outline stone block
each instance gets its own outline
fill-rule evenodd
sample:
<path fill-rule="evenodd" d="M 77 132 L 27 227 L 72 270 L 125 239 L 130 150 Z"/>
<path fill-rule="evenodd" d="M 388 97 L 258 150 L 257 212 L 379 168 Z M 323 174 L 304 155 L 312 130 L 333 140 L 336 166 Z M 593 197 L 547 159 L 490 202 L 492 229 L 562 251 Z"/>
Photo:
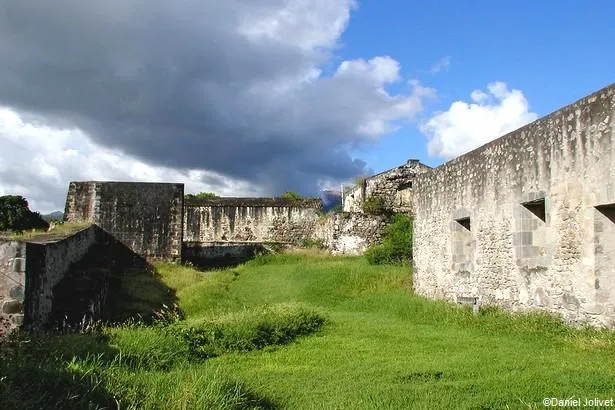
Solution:
<path fill-rule="evenodd" d="M 23 313 L 23 304 L 21 301 L 17 300 L 7 300 L 9 301 L 5 301 L 2 305 L 2 312 L 5 314 L 19 314 Z"/>
<path fill-rule="evenodd" d="M 11 314 L 9 317 L 12 324 L 17 327 L 21 326 L 23 323 L 24 315 L 22 314 Z"/>
<path fill-rule="evenodd" d="M 20 300 L 24 300 L 25 295 L 24 294 L 24 287 L 20 285 L 17 285 L 12 287 L 9 291 L 9 296 L 12 298 Z"/>
<path fill-rule="evenodd" d="M 25 257 L 14 257 L 12 263 L 12 268 L 13 272 L 25 272 L 26 266 L 26 261 Z"/>

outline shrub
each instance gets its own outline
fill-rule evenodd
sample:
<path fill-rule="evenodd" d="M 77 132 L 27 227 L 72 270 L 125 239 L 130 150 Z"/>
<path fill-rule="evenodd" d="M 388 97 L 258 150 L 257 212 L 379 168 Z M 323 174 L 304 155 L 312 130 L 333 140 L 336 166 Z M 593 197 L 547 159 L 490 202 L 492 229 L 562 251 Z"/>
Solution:
<path fill-rule="evenodd" d="M 402 214 L 398 214 L 393 217 L 391 222 L 385 229 L 382 243 L 371 247 L 365 253 L 366 258 L 370 264 L 409 264 L 412 258 L 412 217 Z"/>
<path fill-rule="evenodd" d="M 299 194 L 295 192 L 289 192 L 291 191 L 287 192 L 286 192 L 281 195 L 280 198 L 294 200 L 301 200 L 302 198 L 303 197 Z"/>
<path fill-rule="evenodd" d="M 214 199 L 219 197 L 218 195 L 212 192 L 200 192 L 202 193 L 194 194 L 185 194 L 185 199 Z"/>
<path fill-rule="evenodd" d="M 259 309 L 254 309 L 231 313 L 223 316 L 214 321 L 205 322 L 199 326 L 184 329 L 182 335 L 192 355 L 203 358 L 213 357 L 230 352 L 244 352 L 261 349 L 270 345 L 280 345 L 289 343 L 297 337 L 315 332 L 321 328 L 325 321 L 324 317 L 313 311 L 294 305 L 278 305 L 273 307 L 266 306 Z"/>
<path fill-rule="evenodd" d="M 312 238 L 306 238 L 302 240 L 301 245 L 302 248 L 308 248 L 325 249 L 326 247 L 323 240 L 319 238 L 314 239 Z"/>
<path fill-rule="evenodd" d="M 383 198 L 378 196 L 370 196 L 363 201 L 362 206 L 363 211 L 368 214 L 373 215 L 383 215 L 387 213 L 387 210 L 385 206 L 385 202 Z"/>

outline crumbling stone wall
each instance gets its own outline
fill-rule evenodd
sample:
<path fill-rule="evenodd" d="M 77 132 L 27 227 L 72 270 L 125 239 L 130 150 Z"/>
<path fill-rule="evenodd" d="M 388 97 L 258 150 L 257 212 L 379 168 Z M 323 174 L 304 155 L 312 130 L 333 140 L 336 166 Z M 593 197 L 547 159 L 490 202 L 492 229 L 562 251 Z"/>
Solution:
<path fill-rule="evenodd" d="M 81 230 L 62 236 L 55 234 L 46 235 L 26 241 L 0 241 L 0 327 L 0 337 L 22 324 L 30 328 L 41 329 L 64 323 L 70 325 L 77 323 L 82 319 L 95 320 L 103 318 L 110 313 L 108 299 L 116 296 L 117 282 L 124 269 L 148 269 L 145 260 L 96 225 L 92 225 Z"/>
<path fill-rule="evenodd" d="M 17 241 L 0 241 L 0 336 L 12 329 L 21 325 L 23 321 L 23 306 L 25 295 L 26 243 Z"/>
<path fill-rule="evenodd" d="M 554 113 L 417 177 L 414 182 L 414 288 L 420 295 L 453 300 L 465 297 L 478 297 L 481 304 L 492 304 L 519 311 L 538 309 L 562 315 L 566 321 L 611 327 L 615 326 L 615 170 L 615 84 Z"/>
<path fill-rule="evenodd" d="M 0 241 L 0 304 L 2 308 L 0 317 L 10 330 L 23 324 L 39 326 L 49 323 L 54 298 L 53 289 L 64 277 L 72 264 L 82 259 L 89 249 L 97 241 L 96 228 L 93 226 L 82 230 L 65 238 L 50 240 L 41 239 L 28 241 Z"/>
<path fill-rule="evenodd" d="M 213 199 L 194 199 L 186 200 L 184 214 L 184 241 L 189 242 L 285 242 L 299 244 L 304 240 L 312 237 L 316 224 L 322 209 L 322 201 L 318 199 L 294 200 L 278 198 L 217 198 Z"/>
<path fill-rule="evenodd" d="M 70 269 L 71 265 L 81 260 L 92 246 L 97 242 L 96 226 L 91 226 L 66 238 L 49 242 L 45 241 L 31 241 L 26 244 L 26 281 L 24 309 L 24 325 L 39 325 L 46 324 L 50 321 L 54 297 L 53 291 Z"/>
<path fill-rule="evenodd" d="M 412 202 L 413 182 L 416 176 L 432 169 L 416 160 L 408 160 L 406 164 L 378 174 L 369 177 L 364 180 L 358 182 L 356 186 L 350 191 L 344 193 L 344 206 L 343 208 L 345 212 L 363 212 L 362 204 L 366 198 L 375 197 L 379 197 L 383 199 L 384 207 L 391 212 L 400 213 L 408 213 L 412 211 Z"/>
<path fill-rule="evenodd" d="M 377 215 L 372 215 L 360 213 L 340 213 L 330 215 L 320 220 L 314 236 L 317 239 L 321 240 L 325 248 L 335 255 L 360 255 L 364 253 L 367 248 L 380 242 L 382 237 L 382 232 L 387 223 L 386 217 Z"/>
<path fill-rule="evenodd" d="M 70 182 L 64 218 L 68 222 L 88 222 L 95 223 L 138 254 L 144 257 L 158 259 L 177 259 L 181 258 L 183 206 L 183 184 L 122 182 Z"/>

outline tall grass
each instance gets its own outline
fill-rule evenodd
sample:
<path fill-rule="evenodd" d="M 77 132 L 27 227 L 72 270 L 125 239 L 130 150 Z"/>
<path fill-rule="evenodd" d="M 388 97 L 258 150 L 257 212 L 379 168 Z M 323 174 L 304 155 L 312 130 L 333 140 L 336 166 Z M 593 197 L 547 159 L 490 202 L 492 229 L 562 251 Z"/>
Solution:
<path fill-rule="evenodd" d="M 0 391 L 3 408 L 117 408 L 166 409 L 333 408 L 342 409 L 453 408 L 457 409 L 498 408 L 542 408 L 543 397 L 611 397 L 615 389 L 615 337 L 612 332 L 572 328 L 553 317 L 541 314 L 514 315 L 491 307 L 474 316 L 470 309 L 413 295 L 408 266 L 372 266 L 363 258 L 328 257 L 316 252 L 263 256 L 236 268 L 204 273 L 173 264 L 157 264 L 161 279 L 174 290 L 186 320 L 147 326 L 135 324 L 119 326 L 86 335 L 30 336 L 0 347 Z"/>

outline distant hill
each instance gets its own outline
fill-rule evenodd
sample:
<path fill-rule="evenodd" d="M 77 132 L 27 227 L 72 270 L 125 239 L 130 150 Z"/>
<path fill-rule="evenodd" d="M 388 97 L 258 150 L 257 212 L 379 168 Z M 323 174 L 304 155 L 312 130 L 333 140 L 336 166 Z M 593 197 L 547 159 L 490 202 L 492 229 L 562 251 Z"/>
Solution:
<path fill-rule="evenodd" d="M 48 222 L 53 221 L 62 220 L 64 215 L 65 214 L 61 211 L 55 211 L 48 214 L 41 215 L 42 219 Z"/>

